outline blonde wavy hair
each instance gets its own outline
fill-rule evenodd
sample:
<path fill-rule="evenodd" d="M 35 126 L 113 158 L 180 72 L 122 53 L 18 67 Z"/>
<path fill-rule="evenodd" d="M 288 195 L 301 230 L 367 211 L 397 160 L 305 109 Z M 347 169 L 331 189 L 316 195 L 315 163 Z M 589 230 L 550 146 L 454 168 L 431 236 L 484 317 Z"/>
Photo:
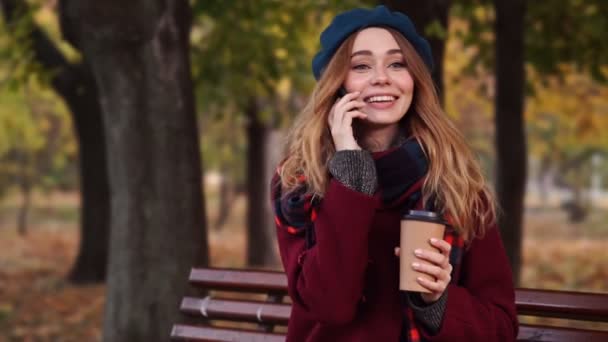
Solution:
<path fill-rule="evenodd" d="M 429 170 L 422 188 L 423 199 L 425 203 L 432 197 L 436 208 L 448 215 L 455 229 L 467 241 L 484 234 L 486 228 L 496 221 L 496 206 L 494 197 L 486 183 L 478 163 L 462 135 L 447 117 L 441 108 L 430 73 L 423 61 L 411 44 L 397 31 L 391 28 L 386 28 L 393 36 L 404 54 L 405 62 L 414 82 L 414 97 L 408 113 L 403 117 L 401 124 L 405 126 L 410 135 L 420 143 L 429 162 Z M 298 186 L 302 175 L 307 180 L 307 193 L 323 198 L 329 180 L 328 163 L 336 151 L 327 124 L 327 119 L 331 108 L 350 68 L 350 57 L 357 32 L 346 39 L 333 56 L 316 85 L 308 102 L 297 117 L 287 137 L 283 163 L 280 169 L 281 185 L 283 189 L 292 189 Z"/>

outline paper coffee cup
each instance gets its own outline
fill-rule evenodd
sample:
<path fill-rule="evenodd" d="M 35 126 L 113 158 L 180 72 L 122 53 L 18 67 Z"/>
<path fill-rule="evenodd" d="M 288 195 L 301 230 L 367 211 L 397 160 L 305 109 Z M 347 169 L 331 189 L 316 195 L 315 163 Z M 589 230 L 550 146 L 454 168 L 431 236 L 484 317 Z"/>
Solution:
<path fill-rule="evenodd" d="M 416 257 L 414 253 L 415 249 L 438 250 L 429 243 L 431 238 L 443 239 L 445 228 L 445 222 L 434 212 L 418 210 L 411 210 L 401 219 L 400 252 L 400 290 L 409 291 L 430 293 L 430 291 L 421 286 L 416 279 L 421 277 L 431 281 L 436 281 L 433 277 L 415 270 L 411 267 L 413 262 L 417 262 L 421 264 L 432 264 L 429 262 Z"/>

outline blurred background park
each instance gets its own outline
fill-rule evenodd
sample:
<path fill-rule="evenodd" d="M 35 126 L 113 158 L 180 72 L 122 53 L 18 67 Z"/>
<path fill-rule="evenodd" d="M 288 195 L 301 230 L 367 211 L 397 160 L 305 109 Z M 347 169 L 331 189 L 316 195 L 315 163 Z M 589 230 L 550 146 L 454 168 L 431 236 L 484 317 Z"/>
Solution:
<path fill-rule="evenodd" d="M 131 341 L 164 340 L 177 316 L 178 299 L 186 292 L 188 268 L 195 265 L 281 269 L 274 241 L 274 228 L 269 208 L 268 182 L 283 144 L 284 134 L 314 85 L 309 62 L 318 48 L 318 34 L 338 11 L 354 7 L 387 4 L 408 14 L 431 40 L 436 66 L 434 74 L 445 109 L 478 155 L 504 209 L 502 232 L 520 287 L 599 292 L 608 292 L 608 71 L 608 2 L 603 0 L 508 0 L 346 1 L 316 0 L 154 1 L 0 0 L 2 15 L 0 19 L 0 341 L 111 341 L 112 331 L 138 330 Z M 156 310 L 167 314 L 148 315 Z"/>

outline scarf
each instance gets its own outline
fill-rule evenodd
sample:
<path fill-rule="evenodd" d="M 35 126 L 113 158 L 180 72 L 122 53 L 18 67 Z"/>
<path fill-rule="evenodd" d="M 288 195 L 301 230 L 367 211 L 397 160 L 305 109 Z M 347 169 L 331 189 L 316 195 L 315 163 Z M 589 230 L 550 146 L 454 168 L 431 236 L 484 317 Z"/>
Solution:
<path fill-rule="evenodd" d="M 414 139 L 409 139 L 400 145 L 385 151 L 372 153 L 377 171 L 379 189 L 382 201 L 385 207 L 398 209 L 402 215 L 413 209 L 435 210 L 432 198 L 423 203 L 422 192 L 422 185 L 428 170 L 428 161 L 420 144 Z M 289 234 L 305 236 L 307 249 L 315 245 L 314 222 L 316 218 L 316 212 L 321 200 L 306 193 L 306 179 L 301 175 L 297 181 L 301 184 L 282 198 L 280 186 L 273 187 L 273 191 L 275 219 L 280 227 L 281 222 L 287 222 L 284 217 L 289 217 L 290 226 L 286 228 Z M 459 236 L 450 223 L 449 217 L 443 217 L 449 222 L 443 238 L 452 246 L 450 254 L 450 262 L 453 266 L 452 277 L 452 283 L 456 282 L 465 241 Z M 422 337 L 414 319 L 414 314 L 405 297 L 406 292 L 402 292 L 403 320 L 400 342 L 423 342 Z"/>

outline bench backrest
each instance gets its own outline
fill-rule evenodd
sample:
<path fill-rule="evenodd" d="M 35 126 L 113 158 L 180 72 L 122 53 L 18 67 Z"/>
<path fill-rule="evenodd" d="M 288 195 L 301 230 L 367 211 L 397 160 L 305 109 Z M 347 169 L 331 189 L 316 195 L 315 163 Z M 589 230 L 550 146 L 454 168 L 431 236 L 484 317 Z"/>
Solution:
<path fill-rule="evenodd" d="M 215 320 L 257 323 L 257 331 L 213 326 L 196 326 L 180 324 L 175 324 L 170 337 L 175 340 L 210 341 L 285 341 L 285 334 L 273 332 L 276 325 L 286 326 L 291 312 L 291 304 L 283 302 L 287 295 L 287 280 L 285 275 L 281 272 L 207 268 L 193 268 L 189 278 L 193 286 L 203 289 L 264 294 L 266 300 L 230 299 L 208 294 L 205 298 L 184 297 L 179 310 L 188 315 L 199 318 L 203 321 Z M 530 289 L 516 289 L 516 303 L 518 314 L 522 316 L 551 317 L 585 321 L 608 322 L 608 294 L 600 294 Z M 535 324 L 521 324 L 517 341 L 608 341 L 608 331 L 547 326 Z"/>

